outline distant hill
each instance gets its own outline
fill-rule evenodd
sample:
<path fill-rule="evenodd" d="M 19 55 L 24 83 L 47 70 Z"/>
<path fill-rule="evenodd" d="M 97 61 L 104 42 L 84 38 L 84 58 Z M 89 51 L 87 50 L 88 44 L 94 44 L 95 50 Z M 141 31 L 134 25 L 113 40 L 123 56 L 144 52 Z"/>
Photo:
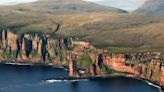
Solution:
<path fill-rule="evenodd" d="M 153 15 L 164 15 L 164 0 L 147 0 L 140 8 L 135 11 L 135 13 L 139 13 Z"/>
<path fill-rule="evenodd" d="M 25 4 L 19 5 L 18 6 L 17 8 L 21 10 L 22 9 L 31 10 L 39 12 L 44 12 L 44 13 L 46 12 L 59 14 L 60 13 L 75 13 L 90 12 L 118 12 L 122 13 L 123 12 L 127 12 L 124 10 L 118 9 L 113 7 L 109 7 L 101 5 L 100 5 L 93 3 L 80 0 L 38 0 L 40 1 L 29 4 Z"/>

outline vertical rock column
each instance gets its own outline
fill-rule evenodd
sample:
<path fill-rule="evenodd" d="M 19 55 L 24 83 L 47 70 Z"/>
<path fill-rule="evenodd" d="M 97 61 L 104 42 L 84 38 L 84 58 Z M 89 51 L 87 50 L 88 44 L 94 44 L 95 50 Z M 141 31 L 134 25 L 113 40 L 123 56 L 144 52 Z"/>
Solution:
<path fill-rule="evenodd" d="M 37 63 L 41 61 L 40 57 L 41 57 L 41 54 L 39 54 L 39 45 L 40 45 L 40 40 L 37 34 L 35 34 L 31 37 L 31 41 L 32 41 L 32 51 L 31 52 L 30 58 L 32 58 L 35 63 Z M 42 48 L 40 47 L 40 48 Z M 41 50 L 40 50 L 41 51 Z M 41 52 L 40 53 L 41 53 Z"/>
<path fill-rule="evenodd" d="M 0 29 L 0 47 L 1 49 L 3 45 L 2 44 L 3 37 L 2 36 L 3 29 Z"/>
<path fill-rule="evenodd" d="M 22 55 L 23 51 L 21 51 L 25 49 L 25 48 L 24 44 L 25 46 L 24 42 L 23 38 L 24 40 L 24 33 L 19 33 L 17 34 L 16 43 L 16 57 L 18 60 L 19 53 L 22 59 Z"/>
<path fill-rule="evenodd" d="M 164 85 L 164 66 L 161 67 L 161 72 L 160 83 L 163 87 Z"/>
<path fill-rule="evenodd" d="M 12 51 L 16 50 L 16 41 L 17 35 L 12 33 L 13 32 L 8 32 L 7 39 L 8 37 L 8 46 L 12 49 L 10 50 L 14 50 Z"/>
<path fill-rule="evenodd" d="M 2 35 L 2 40 L 3 48 L 5 48 L 6 50 L 7 46 L 7 31 L 5 30 L 3 30 Z"/>
<path fill-rule="evenodd" d="M 26 50 L 25 39 L 23 39 L 21 47 L 21 52 L 22 50 L 21 56 L 23 60 L 26 60 L 27 59 L 26 54 Z"/>
<path fill-rule="evenodd" d="M 42 40 L 39 40 L 38 47 L 38 55 L 41 56 L 41 50 L 42 44 Z"/>
<path fill-rule="evenodd" d="M 35 34 L 32 41 L 32 45 L 33 49 L 34 49 L 38 50 L 39 42 L 39 38 L 37 34 Z"/>
<path fill-rule="evenodd" d="M 69 77 L 74 77 L 74 72 L 73 65 L 73 61 L 71 60 L 69 64 Z"/>
<path fill-rule="evenodd" d="M 65 49 L 64 40 L 65 39 L 59 39 L 59 46 L 61 50 L 64 50 Z"/>
<path fill-rule="evenodd" d="M 98 59 L 98 68 L 99 66 L 101 70 L 101 65 L 102 65 L 104 60 L 103 59 L 103 55 L 101 54 L 99 54 Z"/>
<path fill-rule="evenodd" d="M 38 59 L 37 62 L 41 62 L 42 60 L 42 49 L 41 51 L 42 47 L 42 40 L 40 38 L 38 41 L 38 50 L 37 48 L 38 52 L 37 55 Z M 43 62 L 42 61 L 42 63 L 43 63 Z"/>
<path fill-rule="evenodd" d="M 42 36 L 41 41 L 42 39 L 41 50 L 42 60 L 44 64 L 46 61 L 47 49 L 47 45 L 48 41 L 47 43 L 48 39 L 48 35 L 44 35 L 46 36 Z"/>
<path fill-rule="evenodd" d="M 16 53 L 16 57 L 17 59 L 20 52 L 20 47 L 21 49 L 19 38 L 17 36 L 16 43 L 16 48 L 17 46 Z"/>
<path fill-rule="evenodd" d="M 32 36 L 30 35 L 24 39 L 25 43 L 25 47 L 26 57 L 29 58 L 31 57 L 31 53 L 33 49 L 32 42 Z"/>
<path fill-rule="evenodd" d="M 90 71 L 91 77 L 95 77 L 96 75 L 96 65 L 95 64 L 91 64 L 90 67 Z"/>
<path fill-rule="evenodd" d="M 71 59 L 69 63 L 69 77 L 71 78 L 76 77 L 77 73 L 76 59 L 76 55 L 74 54 L 72 54 L 71 57 Z"/>

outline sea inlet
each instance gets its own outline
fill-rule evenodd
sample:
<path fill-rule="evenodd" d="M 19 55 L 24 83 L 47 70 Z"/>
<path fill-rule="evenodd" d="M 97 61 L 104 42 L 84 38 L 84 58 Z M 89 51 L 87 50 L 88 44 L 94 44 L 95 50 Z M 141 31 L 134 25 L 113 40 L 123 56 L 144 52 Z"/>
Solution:
<path fill-rule="evenodd" d="M 151 85 L 148 83 L 142 80 L 132 79 L 133 78 L 119 77 L 115 77 L 103 79 L 95 80 L 82 79 L 80 80 L 55 80 L 55 78 L 67 78 L 68 76 L 68 70 L 61 68 L 49 66 L 28 65 L 23 65 L 9 64 L 0 64 L 0 92 L 160 92 L 159 88 Z"/>

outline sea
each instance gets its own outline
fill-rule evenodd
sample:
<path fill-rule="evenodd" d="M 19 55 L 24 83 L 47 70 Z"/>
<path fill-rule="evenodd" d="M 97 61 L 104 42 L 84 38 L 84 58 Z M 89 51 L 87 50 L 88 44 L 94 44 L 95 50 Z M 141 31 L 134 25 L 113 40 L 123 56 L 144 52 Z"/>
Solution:
<path fill-rule="evenodd" d="M 113 77 L 101 79 L 95 79 L 91 80 L 87 79 L 71 80 L 64 79 L 62 80 L 58 80 L 55 78 L 68 78 L 68 70 L 62 67 L 58 67 L 39 65 L 17 64 L 13 63 L 9 63 L 7 64 L 0 64 L 0 92 L 162 92 L 161 88 L 158 86 L 152 83 L 143 80 L 130 78 L 124 77 Z"/>

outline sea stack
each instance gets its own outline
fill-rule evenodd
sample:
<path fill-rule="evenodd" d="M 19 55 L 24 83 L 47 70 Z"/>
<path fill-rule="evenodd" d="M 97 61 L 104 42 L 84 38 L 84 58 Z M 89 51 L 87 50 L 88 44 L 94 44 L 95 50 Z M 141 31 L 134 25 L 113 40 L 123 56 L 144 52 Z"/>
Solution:
<path fill-rule="evenodd" d="M 72 78 L 76 76 L 76 69 L 77 71 L 76 66 L 76 55 L 73 54 L 71 57 L 72 58 L 69 64 L 69 77 Z"/>

